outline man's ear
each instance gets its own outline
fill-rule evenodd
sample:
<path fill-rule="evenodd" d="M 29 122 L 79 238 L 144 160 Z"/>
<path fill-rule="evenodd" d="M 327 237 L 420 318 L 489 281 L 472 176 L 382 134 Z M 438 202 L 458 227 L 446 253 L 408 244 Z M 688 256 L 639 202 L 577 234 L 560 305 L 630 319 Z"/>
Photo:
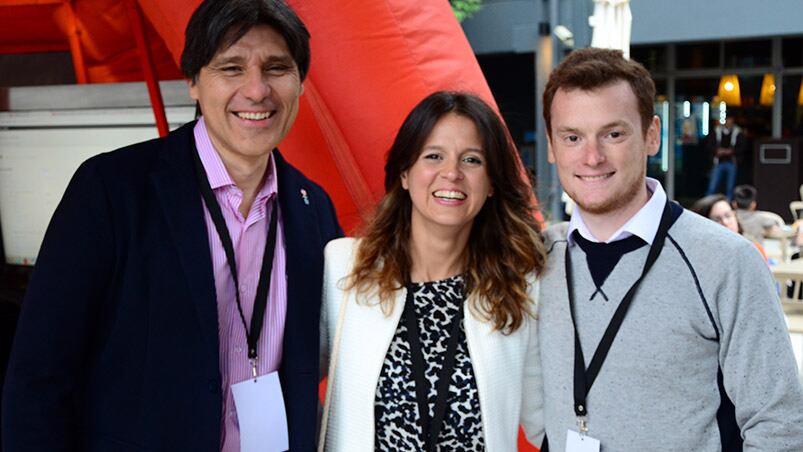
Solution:
<path fill-rule="evenodd" d="M 547 133 L 547 142 L 548 158 L 548 162 L 554 165 L 556 161 L 552 144 L 551 139 L 551 134 Z"/>
<path fill-rule="evenodd" d="M 657 154 L 660 149 L 661 141 L 661 131 L 660 118 L 656 115 L 654 115 L 650 124 L 647 130 L 645 139 L 647 146 L 647 151 L 648 155 L 653 156 Z"/>
<path fill-rule="evenodd" d="M 187 81 L 189 94 L 191 98 L 195 100 L 197 102 L 199 98 L 198 95 L 198 88 L 196 83 L 193 78 Z"/>

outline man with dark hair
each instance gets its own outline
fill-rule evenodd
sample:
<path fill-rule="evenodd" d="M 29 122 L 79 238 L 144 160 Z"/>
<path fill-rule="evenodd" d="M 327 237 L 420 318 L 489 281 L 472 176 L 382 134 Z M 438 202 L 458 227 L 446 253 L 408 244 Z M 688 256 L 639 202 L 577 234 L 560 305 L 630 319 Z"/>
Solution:
<path fill-rule="evenodd" d="M 752 185 L 738 185 L 734 189 L 734 197 L 732 203 L 734 208 L 743 209 L 747 210 L 756 208 L 756 204 L 757 190 Z"/>
<path fill-rule="evenodd" d="M 713 167 L 706 195 L 714 194 L 724 180 L 725 186 L 725 194 L 729 200 L 733 200 L 733 192 L 737 175 L 737 160 L 743 156 L 746 144 L 745 138 L 740 127 L 736 125 L 733 117 L 728 116 L 722 124 L 717 124 L 711 134 L 707 137 L 706 144 L 713 158 Z"/>
<path fill-rule="evenodd" d="M 749 239 L 757 242 L 763 245 L 763 240 L 768 236 L 778 232 L 784 224 L 782 218 L 775 213 L 757 210 L 757 191 L 753 186 L 744 184 L 734 187 L 732 206 L 733 207 L 738 221 L 742 228 L 742 234 Z"/>
<path fill-rule="evenodd" d="M 24 303 L 3 396 L 3 451 L 68 450 L 238 451 L 251 448 L 314 450 L 317 409 L 319 315 L 322 283 L 322 251 L 327 241 L 342 235 L 331 201 L 324 190 L 287 163 L 276 149 L 295 120 L 309 62 L 309 33 L 294 12 L 280 0 L 205 0 L 189 19 L 181 65 L 203 116 L 163 137 L 89 159 L 77 170 L 49 226 Z"/>
<path fill-rule="evenodd" d="M 544 414 L 549 449 L 559 451 L 728 450 L 803 451 L 803 394 L 775 285 L 767 267 L 751 243 L 670 201 L 658 181 L 646 177 L 646 159 L 657 152 L 661 143 L 660 122 L 652 112 L 655 89 L 649 74 L 640 64 L 624 59 L 620 50 L 582 49 L 572 53 L 552 72 L 544 93 L 544 115 L 548 132 L 548 158 L 556 165 L 562 186 L 577 206 L 570 222 L 552 226 L 544 233 L 550 258 L 541 282 L 538 313 L 545 400 Z"/>

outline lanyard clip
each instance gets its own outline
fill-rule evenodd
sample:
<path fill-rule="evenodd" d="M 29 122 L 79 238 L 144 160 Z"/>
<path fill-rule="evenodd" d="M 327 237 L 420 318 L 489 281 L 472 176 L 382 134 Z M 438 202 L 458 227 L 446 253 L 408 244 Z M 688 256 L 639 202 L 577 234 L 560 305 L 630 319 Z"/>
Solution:
<path fill-rule="evenodd" d="M 577 416 L 576 419 L 577 426 L 580 434 L 584 435 L 588 432 L 587 417 L 588 416 Z"/>
<path fill-rule="evenodd" d="M 255 383 L 257 380 L 257 359 L 256 357 L 249 360 L 251 365 L 252 375 Z"/>

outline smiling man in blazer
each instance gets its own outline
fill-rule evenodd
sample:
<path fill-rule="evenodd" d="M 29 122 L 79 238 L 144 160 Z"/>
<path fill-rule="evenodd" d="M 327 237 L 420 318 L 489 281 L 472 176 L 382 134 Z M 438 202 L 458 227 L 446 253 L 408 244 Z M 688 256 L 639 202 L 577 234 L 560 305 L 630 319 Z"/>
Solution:
<path fill-rule="evenodd" d="M 203 116 L 164 137 L 94 157 L 79 167 L 50 223 L 25 300 L 3 394 L 3 450 L 236 451 L 249 442 L 267 440 L 294 450 L 313 450 L 315 441 L 318 371 L 318 324 L 321 296 L 323 246 L 331 239 L 343 235 L 326 192 L 286 162 L 276 148 L 294 122 L 310 61 L 308 32 L 295 13 L 280 0 L 206 0 L 195 11 L 188 25 L 181 65 Z M 243 404 L 257 397 L 256 409 Z M 272 393 L 264 404 L 257 398 Z"/>

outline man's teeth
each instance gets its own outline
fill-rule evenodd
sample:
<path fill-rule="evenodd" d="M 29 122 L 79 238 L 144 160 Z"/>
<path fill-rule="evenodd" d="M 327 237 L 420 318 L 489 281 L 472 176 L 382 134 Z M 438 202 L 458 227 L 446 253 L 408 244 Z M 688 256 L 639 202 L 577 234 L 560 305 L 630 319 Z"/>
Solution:
<path fill-rule="evenodd" d="M 439 190 L 439 191 L 434 192 L 434 196 L 438 198 L 453 199 L 459 200 L 463 200 L 466 198 L 465 194 L 458 191 Z"/>
<path fill-rule="evenodd" d="M 612 175 L 610 174 L 602 174 L 604 175 L 590 176 L 580 176 L 583 180 L 592 181 L 602 180 L 608 178 Z"/>
<path fill-rule="evenodd" d="M 243 119 L 252 120 L 262 120 L 268 118 L 271 114 L 268 112 L 237 112 L 237 116 Z"/>

